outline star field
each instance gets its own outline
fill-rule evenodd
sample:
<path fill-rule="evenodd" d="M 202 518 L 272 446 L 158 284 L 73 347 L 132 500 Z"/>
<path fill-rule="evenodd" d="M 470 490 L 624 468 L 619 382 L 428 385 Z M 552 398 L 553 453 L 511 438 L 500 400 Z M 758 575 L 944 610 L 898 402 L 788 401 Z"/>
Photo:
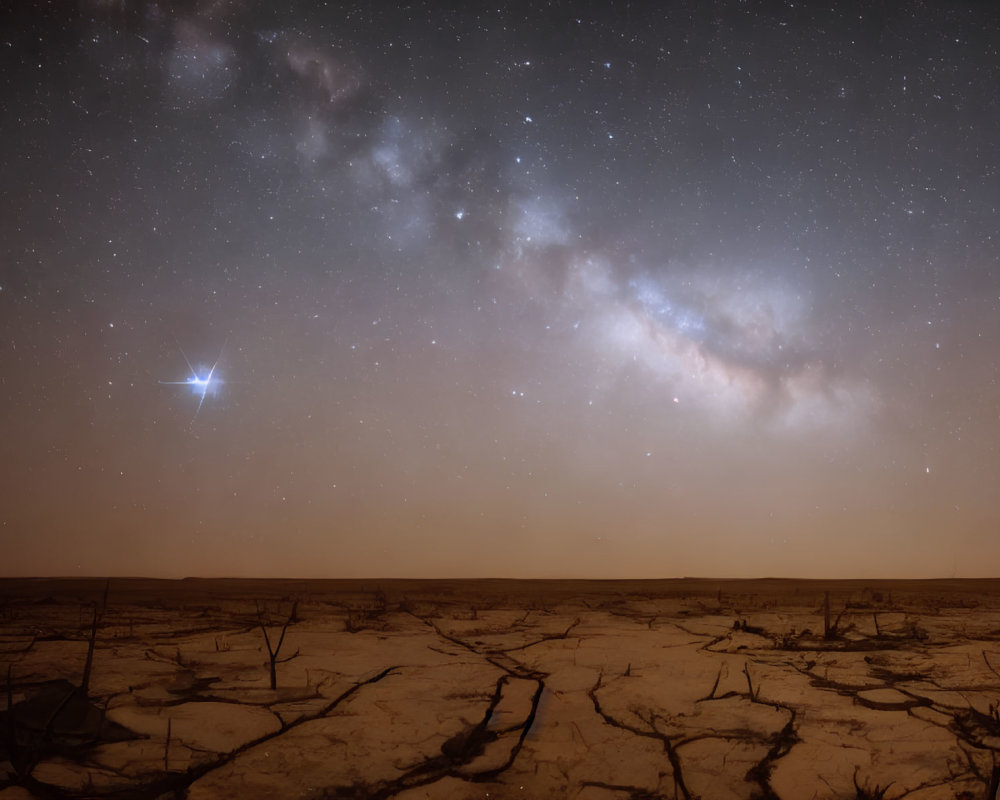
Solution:
<path fill-rule="evenodd" d="M 669 5 L 554 3 L 535 9 L 363 4 L 103 3 L 6 11 L 0 35 L 0 249 L 0 450 L 6 499 L 0 506 L 0 534 L 8 544 L 3 575 L 128 575 L 640 577 L 685 576 L 909 577 L 994 575 L 1000 552 L 995 478 L 1000 472 L 1000 177 L 996 147 L 1000 132 L 1000 15 L 984 6 L 719 2 Z"/>

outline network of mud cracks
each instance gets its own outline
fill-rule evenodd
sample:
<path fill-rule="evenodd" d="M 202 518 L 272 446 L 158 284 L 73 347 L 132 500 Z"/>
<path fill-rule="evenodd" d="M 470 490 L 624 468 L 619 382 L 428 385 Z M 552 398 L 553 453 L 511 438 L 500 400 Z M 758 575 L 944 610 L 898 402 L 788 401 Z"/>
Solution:
<path fill-rule="evenodd" d="M 0 798 L 579 798 L 583 800 L 658 798 L 996 798 L 1000 776 L 1000 586 L 990 582 L 852 583 L 673 581 L 639 582 L 405 582 L 121 581 L 105 582 L 7 581 L 0 584 L 0 662 L 7 677 L 0 719 Z"/>

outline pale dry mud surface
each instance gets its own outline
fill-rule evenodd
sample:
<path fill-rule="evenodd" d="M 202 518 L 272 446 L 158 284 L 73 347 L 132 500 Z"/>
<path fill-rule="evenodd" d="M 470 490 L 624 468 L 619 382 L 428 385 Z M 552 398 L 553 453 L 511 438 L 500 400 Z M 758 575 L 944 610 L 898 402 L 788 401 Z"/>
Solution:
<path fill-rule="evenodd" d="M 0 794 L 0 798 L 406 798 L 571 798 L 575 800 L 902 798 L 997 798 L 1000 769 L 1000 581 L 852 582 L 671 580 L 667 581 L 154 581 L 0 580 Z"/>

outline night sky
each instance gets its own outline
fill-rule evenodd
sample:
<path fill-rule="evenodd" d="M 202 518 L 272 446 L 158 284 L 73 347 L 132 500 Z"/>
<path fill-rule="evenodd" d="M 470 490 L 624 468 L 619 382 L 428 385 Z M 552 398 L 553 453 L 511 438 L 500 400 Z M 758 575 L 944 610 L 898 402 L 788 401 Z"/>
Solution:
<path fill-rule="evenodd" d="M 482 6 L 220 2 L 126 2 L 24 3 L 0 23 L 0 575 L 69 575 L 379 577 L 982 576 L 1000 573 L 1000 51 L 1000 14 L 991 4 L 715 2 Z"/>

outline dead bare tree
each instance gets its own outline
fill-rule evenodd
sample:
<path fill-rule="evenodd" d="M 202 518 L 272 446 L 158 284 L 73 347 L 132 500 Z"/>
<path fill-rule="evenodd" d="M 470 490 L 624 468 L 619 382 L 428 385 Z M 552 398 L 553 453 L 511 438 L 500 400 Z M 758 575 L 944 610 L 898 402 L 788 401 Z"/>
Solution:
<path fill-rule="evenodd" d="M 877 785 L 871 786 L 867 780 L 863 786 L 858 783 L 858 776 L 859 768 L 856 766 L 853 777 L 853 781 L 856 792 L 856 797 L 859 800 L 882 800 L 892 784 L 891 782 L 884 786 Z"/>
<path fill-rule="evenodd" d="M 163 759 L 164 763 L 164 772 L 169 772 L 169 749 L 171 740 L 172 726 L 172 718 L 168 717 Z"/>
<path fill-rule="evenodd" d="M 991 774 L 989 780 L 987 794 L 987 798 L 996 798 L 1000 793 L 1000 764 L 997 763 L 995 754 L 994 753 Z"/>
<path fill-rule="evenodd" d="M 106 610 L 108 597 L 110 586 L 110 578 L 105 583 L 103 598 L 100 604 L 95 603 L 93 612 L 93 616 L 88 648 L 80 690 L 83 696 L 87 697 L 89 693 L 89 685 L 92 669 L 97 633 L 99 624 Z"/>
<path fill-rule="evenodd" d="M 293 654 L 284 658 L 279 658 L 280 653 L 288 627 L 296 618 L 298 600 L 293 603 L 291 611 L 281 628 L 280 634 L 276 644 L 272 646 L 272 642 L 268 632 L 268 620 L 265 619 L 265 615 L 260 606 L 259 602 L 255 601 L 257 619 L 263 634 L 269 658 L 270 680 L 270 686 L 271 690 L 276 690 L 276 665 L 280 663 L 286 663 L 301 655 L 298 649 Z"/>
<path fill-rule="evenodd" d="M 826 591 L 824 597 L 824 604 L 823 608 L 824 616 L 824 639 L 828 641 L 836 639 L 840 636 L 840 622 L 850 606 L 850 603 L 845 603 L 844 607 L 837 615 L 835 619 L 831 622 L 830 592 Z"/>

